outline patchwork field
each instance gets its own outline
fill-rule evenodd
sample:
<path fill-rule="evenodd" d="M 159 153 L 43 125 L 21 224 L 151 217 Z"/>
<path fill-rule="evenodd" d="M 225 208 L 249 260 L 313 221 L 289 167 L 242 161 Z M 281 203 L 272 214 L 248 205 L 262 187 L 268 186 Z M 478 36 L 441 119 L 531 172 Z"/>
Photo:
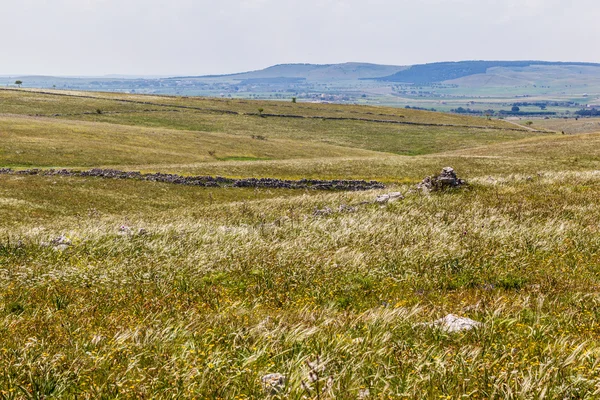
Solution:
<path fill-rule="evenodd" d="M 35 398 L 289 398 L 293 399 L 458 398 L 597 398 L 600 394 L 600 207 L 600 133 L 564 135 L 547 130 L 531 130 L 505 122 L 409 110 L 351 106 L 278 103 L 71 92 L 42 93 L 0 90 L 0 168 L 108 168 L 194 175 L 295 179 L 370 179 L 386 183 L 387 189 L 357 192 L 189 186 L 155 182 L 52 175 L 0 174 L 0 397 L 8 399 Z M 450 165 L 469 186 L 447 191 L 423 193 L 414 184 Z M 451 313 L 482 323 L 478 328 L 453 333 L 427 324 Z M 400 191 L 405 199 L 386 204 L 374 203 L 376 196 Z M 266 387 L 261 378 L 270 373 L 282 374 L 284 383 Z"/>

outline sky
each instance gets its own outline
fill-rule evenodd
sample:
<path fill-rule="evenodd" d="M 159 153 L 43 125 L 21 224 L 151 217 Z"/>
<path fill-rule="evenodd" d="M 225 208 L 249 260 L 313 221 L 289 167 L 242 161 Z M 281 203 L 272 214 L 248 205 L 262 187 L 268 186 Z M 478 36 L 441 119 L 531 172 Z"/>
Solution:
<path fill-rule="evenodd" d="M 281 63 L 337 63 L 353 61 L 397 65 L 405 65 L 441 61 L 478 60 L 531 60 L 600 62 L 600 54 L 595 50 L 600 38 L 600 24 L 596 21 L 600 11 L 600 0 L 243 0 L 0 0 L 0 35 L 3 48 L 0 57 L 0 75 L 27 75 L 94 76 L 110 74 L 129 75 L 195 75 L 231 73 L 258 69 Z"/>

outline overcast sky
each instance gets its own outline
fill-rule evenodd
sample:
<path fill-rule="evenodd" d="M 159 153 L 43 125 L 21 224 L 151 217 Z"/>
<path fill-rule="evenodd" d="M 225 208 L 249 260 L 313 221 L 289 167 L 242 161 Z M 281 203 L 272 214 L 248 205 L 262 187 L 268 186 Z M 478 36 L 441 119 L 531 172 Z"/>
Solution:
<path fill-rule="evenodd" d="M 482 59 L 504 60 L 523 59 L 600 62 L 597 44 L 600 40 L 600 0 L 244 0 L 0 0 L 0 35 L 3 47 L 0 57 L 0 74 L 94 75 L 115 74 L 150 75 L 189 75 L 227 73 L 258 69 L 281 63 L 332 63 L 355 61 L 400 65 L 430 62 Z"/>

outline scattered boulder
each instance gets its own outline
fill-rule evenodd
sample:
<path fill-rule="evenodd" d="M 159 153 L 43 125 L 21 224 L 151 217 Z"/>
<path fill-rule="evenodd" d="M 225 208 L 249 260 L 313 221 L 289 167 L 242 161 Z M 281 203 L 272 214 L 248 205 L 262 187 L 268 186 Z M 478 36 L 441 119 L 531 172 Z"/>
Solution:
<path fill-rule="evenodd" d="M 450 167 L 445 167 L 439 175 L 426 177 L 421 183 L 417 185 L 417 189 L 421 190 L 425 192 L 439 191 L 453 188 L 457 188 L 466 185 L 466 182 L 463 180 L 458 178 L 456 173 L 454 169 Z"/>
<path fill-rule="evenodd" d="M 353 206 L 345 205 L 347 204 L 343 204 L 338 207 L 338 212 L 341 213 L 353 213 L 358 211 L 358 208 Z"/>
<path fill-rule="evenodd" d="M 333 212 L 332 208 L 326 207 L 323 209 L 316 209 L 313 214 L 315 216 L 327 216 L 332 214 Z"/>
<path fill-rule="evenodd" d="M 277 373 L 274 373 L 263 376 L 261 379 L 262 385 L 265 392 L 269 395 L 276 395 L 281 393 L 285 388 L 285 384 L 286 378 L 284 375 Z"/>
<path fill-rule="evenodd" d="M 119 235 L 128 236 L 132 234 L 132 230 L 129 226 L 125 225 L 123 225 L 119 227 Z"/>
<path fill-rule="evenodd" d="M 433 322 L 425 325 L 431 327 L 435 327 L 447 332 L 451 333 L 470 330 L 476 328 L 481 327 L 483 324 L 468 318 L 462 317 L 458 317 L 452 314 L 450 314 L 445 317 L 437 320 Z"/>
<path fill-rule="evenodd" d="M 72 245 L 72 241 L 67 237 L 65 235 L 61 235 L 56 238 L 51 240 L 49 244 L 56 250 L 62 251 L 67 249 Z"/>
<path fill-rule="evenodd" d="M 57 245 L 71 245 L 72 243 L 72 242 L 69 238 L 64 235 L 61 235 L 56 238 L 51 240 L 51 244 L 56 246 Z"/>
<path fill-rule="evenodd" d="M 381 204 L 385 204 L 395 202 L 404 199 L 404 196 L 399 192 L 393 192 L 391 193 L 385 194 L 377 196 L 375 200 L 375 203 Z"/>

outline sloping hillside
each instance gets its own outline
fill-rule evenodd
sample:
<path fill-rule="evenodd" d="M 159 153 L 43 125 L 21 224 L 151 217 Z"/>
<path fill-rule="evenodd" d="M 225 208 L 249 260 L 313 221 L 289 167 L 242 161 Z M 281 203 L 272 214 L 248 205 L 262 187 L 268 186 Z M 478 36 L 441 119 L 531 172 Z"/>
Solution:
<path fill-rule="evenodd" d="M 174 162 L 196 162 L 208 157 L 207 151 L 216 151 L 216 158 L 247 157 L 254 159 L 279 159 L 278 154 L 290 153 L 289 158 L 303 158 L 301 148 L 306 152 L 308 157 L 336 155 L 352 156 L 354 154 L 337 153 L 331 148 L 319 150 L 316 146 L 329 145 L 352 150 L 359 149 L 395 154 L 410 155 L 427 154 L 519 139 L 542 134 L 503 121 L 414 110 L 353 106 L 291 103 L 260 101 L 170 97 L 74 92 L 40 92 L 20 90 L 0 90 L 0 104 L 3 112 L 30 116 L 47 121 L 50 117 L 64 125 L 64 120 L 116 124 L 115 131 L 122 130 L 125 125 L 152 129 L 138 134 L 150 138 L 158 128 L 171 130 L 164 142 L 148 142 L 148 147 L 157 151 L 176 144 L 181 147 L 201 139 L 205 142 L 195 147 L 203 157 L 178 158 Z M 118 135 L 111 134 L 108 145 L 120 144 Z M 48 135 L 53 131 L 53 127 L 49 125 L 36 130 Z M 88 128 L 108 131 L 107 124 Z M 133 135 L 134 131 L 124 133 L 124 139 Z M 275 144 L 282 140 L 280 153 Z M 66 129 L 56 127 L 56 135 Z M 175 135 L 177 131 L 185 131 L 180 137 Z"/>
<path fill-rule="evenodd" d="M 64 120 L 42 117 L 0 116 L 0 125 L 3 129 L 0 133 L 0 166 L 33 167 L 85 167 L 146 164 L 154 165 L 154 169 L 160 169 L 160 165 L 176 163 L 190 163 L 239 160 L 247 161 L 287 159 L 298 159 L 316 157 L 354 157 L 377 156 L 375 152 L 355 148 L 335 146 L 314 141 L 299 141 L 277 138 L 266 140 L 248 135 L 237 135 L 220 132 L 196 132 L 161 128 L 121 125 L 111 123 Z"/>

